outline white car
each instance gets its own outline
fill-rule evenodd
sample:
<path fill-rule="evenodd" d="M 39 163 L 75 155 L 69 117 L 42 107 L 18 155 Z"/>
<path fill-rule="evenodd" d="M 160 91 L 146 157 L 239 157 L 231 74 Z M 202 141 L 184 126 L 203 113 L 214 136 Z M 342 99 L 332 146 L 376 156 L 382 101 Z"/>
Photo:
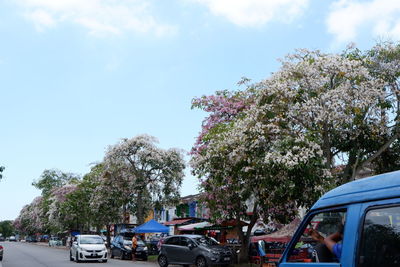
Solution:
<path fill-rule="evenodd" d="M 98 235 L 77 235 L 75 240 L 72 245 L 70 249 L 70 261 L 74 261 L 78 262 L 85 261 L 98 261 L 107 262 L 107 249 L 102 238 Z"/>

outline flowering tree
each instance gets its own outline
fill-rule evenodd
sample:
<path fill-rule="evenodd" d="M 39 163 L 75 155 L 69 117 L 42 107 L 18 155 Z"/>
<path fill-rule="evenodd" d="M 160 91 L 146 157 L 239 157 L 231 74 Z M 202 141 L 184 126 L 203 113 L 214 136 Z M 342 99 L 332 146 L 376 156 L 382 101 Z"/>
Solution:
<path fill-rule="evenodd" d="M 259 216 L 279 222 L 286 222 L 296 214 L 298 206 L 308 206 L 335 181 L 331 171 L 339 160 L 347 161 L 345 172 L 352 169 L 349 180 L 367 163 L 377 158 L 398 139 L 398 87 L 392 85 L 398 78 L 384 79 L 384 71 L 373 72 L 375 66 L 381 64 L 375 53 L 361 56 L 354 51 L 346 51 L 343 55 L 325 54 L 318 51 L 301 50 L 282 61 L 282 68 L 267 79 L 251 87 L 253 99 L 248 107 L 232 114 L 227 121 L 215 107 L 220 106 L 214 104 L 200 107 L 212 114 L 203 122 L 203 130 L 193 150 L 192 166 L 196 175 L 200 177 L 202 190 L 206 193 L 206 200 L 215 218 L 245 218 L 248 210 L 252 207 L 249 229 Z M 243 248 L 247 248 L 249 230 L 246 236 L 241 235 Z M 229 94 L 220 104 L 235 100 Z M 209 121 L 217 121 L 210 128 Z M 355 153 L 355 160 L 351 153 Z"/>
<path fill-rule="evenodd" d="M 39 179 L 33 182 L 32 185 L 36 187 L 38 189 L 42 191 L 42 196 L 48 196 L 54 188 L 58 188 L 63 186 L 69 183 L 77 182 L 81 178 L 75 174 L 70 173 L 66 173 L 56 169 L 51 169 L 53 170 L 44 170 Z"/>
<path fill-rule="evenodd" d="M 86 203 L 75 203 L 79 201 L 71 201 L 71 196 L 79 187 L 75 184 L 68 184 L 63 186 L 59 187 L 53 189 L 48 199 L 49 204 L 49 208 L 47 212 L 48 219 L 48 223 L 50 232 L 56 233 L 62 231 L 69 230 L 74 228 L 79 229 L 77 223 L 81 217 L 85 217 L 85 213 L 79 214 L 74 213 L 76 212 L 72 212 L 74 206 L 80 205 L 84 205 Z"/>
<path fill-rule="evenodd" d="M 14 221 L 14 225 L 16 229 L 23 233 L 30 234 L 34 234 L 43 231 L 45 227 L 43 217 L 44 219 L 45 215 L 43 208 L 43 197 L 39 196 L 34 199 L 31 204 L 24 206 L 16 220 Z"/>
<path fill-rule="evenodd" d="M 176 149 L 170 149 L 166 150 L 159 148 L 154 144 L 158 141 L 154 137 L 146 135 L 140 135 L 130 139 L 122 139 L 118 144 L 109 147 L 104 159 L 105 170 L 109 177 L 104 176 L 104 181 L 101 185 L 104 191 L 114 188 L 117 192 L 116 197 L 123 202 L 124 206 L 129 205 L 136 215 L 139 224 L 144 222 L 146 212 L 153 208 L 145 203 L 147 201 L 154 203 L 164 203 L 175 200 L 179 195 L 179 191 L 184 175 L 183 171 L 185 167 L 182 152 Z"/>

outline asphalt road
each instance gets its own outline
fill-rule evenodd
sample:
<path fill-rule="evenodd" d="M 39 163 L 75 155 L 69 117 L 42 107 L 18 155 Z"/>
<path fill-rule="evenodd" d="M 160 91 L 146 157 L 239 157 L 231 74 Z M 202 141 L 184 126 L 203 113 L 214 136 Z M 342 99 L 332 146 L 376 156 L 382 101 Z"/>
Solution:
<path fill-rule="evenodd" d="M 3 260 L 0 264 L 3 267 L 62 267 L 77 266 L 100 267 L 113 266 L 158 267 L 158 263 L 150 262 L 137 261 L 133 262 L 128 260 L 108 259 L 108 263 L 90 262 L 81 263 L 69 262 L 69 250 L 58 248 L 52 248 L 28 243 L 14 242 L 2 242 L 0 243 L 4 248 L 4 255 Z"/>

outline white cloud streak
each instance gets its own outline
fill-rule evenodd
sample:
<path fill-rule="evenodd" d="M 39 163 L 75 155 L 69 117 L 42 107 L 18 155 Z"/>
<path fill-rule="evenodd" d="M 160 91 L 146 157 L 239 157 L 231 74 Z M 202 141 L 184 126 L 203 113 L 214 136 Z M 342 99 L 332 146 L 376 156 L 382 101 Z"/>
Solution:
<path fill-rule="evenodd" d="M 172 34 L 176 33 L 176 28 L 170 25 L 159 23 L 151 13 L 149 4 L 143 0 L 15 0 L 20 7 L 23 8 L 25 17 L 33 22 L 37 30 L 43 31 L 49 28 L 53 28 L 62 23 L 72 23 L 84 27 L 92 35 L 99 36 L 110 35 L 119 35 L 130 32 L 143 33 L 151 33 L 160 36 Z"/>
<path fill-rule="evenodd" d="M 270 22 L 275 20 L 286 23 L 290 23 L 296 18 L 303 14 L 304 11 L 308 5 L 309 0 L 193 0 L 208 7 L 212 14 L 223 17 L 230 21 L 230 22 L 242 27 L 259 27 L 265 25 Z"/>
<path fill-rule="evenodd" d="M 333 3 L 331 7 L 331 11 L 326 21 L 328 32 L 335 36 L 335 42 L 340 43 L 354 41 L 357 37 L 360 31 L 368 29 L 373 37 L 397 39 L 400 39 L 400 1 L 396 0 L 377 0 L 367 1 L 341 0 Z"/>

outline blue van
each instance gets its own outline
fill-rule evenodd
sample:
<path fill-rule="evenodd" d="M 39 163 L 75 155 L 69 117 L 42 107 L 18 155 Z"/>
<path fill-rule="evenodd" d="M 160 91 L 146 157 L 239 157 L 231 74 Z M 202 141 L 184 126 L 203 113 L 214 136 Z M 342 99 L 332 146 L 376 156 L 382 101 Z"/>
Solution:
<path fill-rule="evenodd" d="M 304 219 L 286 248 L 279 262 L 279 267 L 301 267 L 310 266 L 327 267 L 389 267 L 400 266 L 400 171 L 397 171 L 354 181 L 335 188 L 324 195 L 316 202 Z M 338 235 L 339 232 L 341 237 L 335 245 L 336 251 L 328 248 L 324 242 L 329 236 Z M 317 241 L 309 234 L 317 231 L 323 238 Z"/>

